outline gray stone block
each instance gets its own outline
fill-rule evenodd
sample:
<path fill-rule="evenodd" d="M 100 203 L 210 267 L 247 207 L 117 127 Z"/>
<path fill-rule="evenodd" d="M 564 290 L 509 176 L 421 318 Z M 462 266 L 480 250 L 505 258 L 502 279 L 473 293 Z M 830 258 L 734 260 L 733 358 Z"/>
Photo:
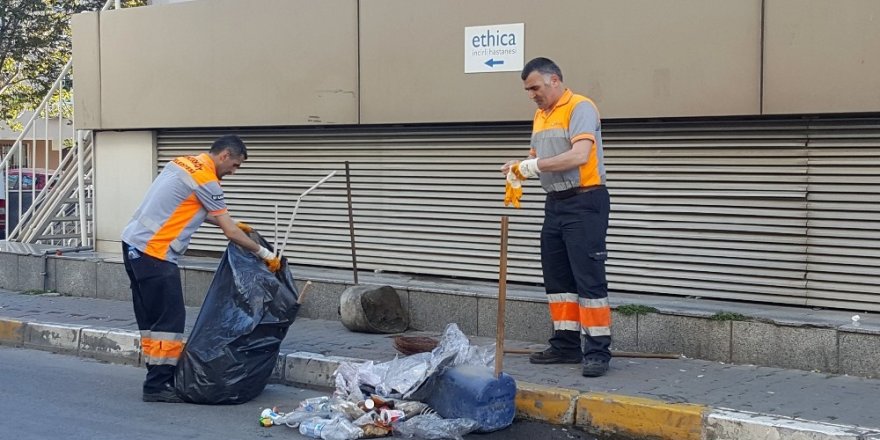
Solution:
<path fill-rule="evenodd" d="M 0 288 L 12 290 L 16 290 L 18 286 L 18 255 L 7 253 L 0 253 Z"/>
<path fill-rule="evenodd" d="M 49 261 L 48 257 L 44 260 L 41 256 L 25 255 L 18 255 L 18 273 L 17 286 L 16 290 L 23 291 L 41 291 L 48 290 L 48 279 L 44 279 L 44 269 L 48 271 Z M 49 276 L 47 271 L 46 277 Z"/>
<path fill-rule="evenodd" d="M 88 297 L 95 297 L 97 289 L 97 262 L 93 260 L 84 260 L 69 258 L 57 258 L 55 266 L 55 277 L 56 291 L 63 294 L 71 296 Z"/>
<path fill-rule="evenodd" d="M 807 370 L 818 370 L 826 372 L 837 372 L 839 368 L 837 354 L 837 330 L 806 327 L 783 326 L 759 322 L 733 321 L 733 328 L 731 362 L 739 364 L 752 364 L 766 366 Z"/>
<path fill-rule="evenodd" d="M 688 357 L 716 361 L 729 362 L 731 357 L 730 349 L 731 321 L 716 321 L 704 318 L 656 313 L 649 313 L 638 316 L 638 343 L 639 351 L 658 353 L 666 353 L 683 354 Z"/>
<path fill-rule="evenodd" d="M 552 333 L 552 325 L 546 303 L 542 302 L 507 299 L 505 309 L 505 339 L 542 343 L 546 343 Z M 478 301 L 478 331 L 477 335 L 494 338 L 496 335 L 498 306 L 497 298 L 486 298 L 480 297 Z"/>
<path fill-rule="evenodd" d="M 283 381 L 285 361 L 287 355 L 284 353 L 280 353 L 277 357 L 275 366 L 270 377 L 270 381 L 274 383 L 279 383 Z"/>
<path fill-rule="evenodd" d="M 61 353 L 74 354 L 78 353 L 79 343 L 80 327 L 66 325 L 52 324 L 28 323 L 25 330 L 24 339 L 24 347 Z"/>
<path fill-rule="evenodd" d="M 352 362 L 363 362 L 360 360 L 344 357 L 334 356 L 325 356 L 320 354 L 304 352 L 296 352 L 286 356 L 284 371 L 284 383 L 305 385 L 331 388 L 335 386 L 334 376 L 333 375 L 340 363 L 345 361 Z"/>
<path fill-rule="evenodd" d="M 410 327 L 417 330 L 434 331 L 443 331 L 448 323 L 456 323 L 462 332 L 468 335 L 476 335 L 478 331 L 478 321 L 479 317 L 477 297 L 424 292 L 410 290 Z"/>
<path fill-rule="evenodd" d="M 198 307 L 202 305 L 214 276 L 215 271 L 211 270 L 193 269 L 187 268 L 182 271 L 182 280 L 184 295 L 184 299 L 185 305 Z"/>
<path fill-rule="evenodd" d="M 105 329 L 82 328 L 79 353 L 81 357 L 96 359 L 108 362 L 131 365 L 138 365 L 140 361 L 140 338 L 137 332 L 124 332 Z"/>
<path fill-rule="evenodd" d="M 102 262 L 98 262 L 96 270 L 97 282 L 97 290 L 96 294 L 98 298 L 131 301 L 131 294 L 130 281 L 126 272 L 123 264 L 119 263 Z"/>
<path fill-rule="evenodd" d="M 638 340 L 638 315 L 624 315 L 612 310 L 612 350 L 623 351 L 639 351 Z"/>
<path fill-rule="evenodd" d="M 299 316 L 308 318 L 338 321 L 340 319 L 339 312 L 340 298 L 343 292 L 348 286 L 343 283 L 313 282 L 307 294 L 299 311 Z M 299 293 L 302 292 L 305 280 L 296 282 Z"/>
<path fill-rule="evenodd" d="M 880 334 L 874 333 L 861 333 L 855 332 L 839 331 L 839 372 L 845 374 L 874 378 L 880 378 L 880 362 L 876 361 L 880 358 Z"/>

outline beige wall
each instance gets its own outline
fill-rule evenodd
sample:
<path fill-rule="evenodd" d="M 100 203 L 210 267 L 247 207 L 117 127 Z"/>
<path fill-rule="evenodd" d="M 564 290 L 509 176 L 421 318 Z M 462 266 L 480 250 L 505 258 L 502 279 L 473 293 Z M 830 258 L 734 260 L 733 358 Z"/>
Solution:
<path fill-rule="evenodd" d="M 766 0 L 766 18 L 764 83 L 765 91 L 763 110 L 768 114 L 844 112 L 880 112 L 880 0 Z"/>
<path fill-rule="evenodd" d="M 100 31 L 102 129 L 173 127 L 252 126 L 357 123 L 357 21 L 355 0 L 211 0 L 101 12 Z"/>
<path fill-rule="evenodd" d="M 677 1 L 631 0 L 624 2 L 593 0 L 572 0 L 537 3 L 526 0 L 445 1 L 423 0 L 373 0 L 361 3 L 361 123 L 522 120 L 530 118 L 534 107 L 524 94 L 518 72 L 463 74 L 464 27 L 525 22 L 525 60 L 544 55 L 561 65 L 568 86 L 595 99 L 604 117 L 634 117 L 758 114 L 759 110 L 760 50 L 760 0 L 681 0 Z"/>
<path fill-rule="evenodd" d="M 555 59 L 562 67 L 570 88 L 594 98 L 605 118 L 709 116 L 880 111 L 880 1 L 872 0 L 702 0 L 652 1 L 554 0 L 537 5 L 532 0 L 369 0 L 200 0 L 174 4 L 126 9 L 74 17 L 77 127 L 111 129 L 271 126 L 323 124 L 518 121 L 529 119 L 534 107 L 522 90 L 518 72 L 463 74 L 464 27 L 525 22 L 525 60 L 541 55 Z"/>
<path fill-rule="evenodd" d="M 101 87 L 99 14 L 95 12 L 76 14 L 72 18 L 73 32 L 72 36 L 73 50 L 73 73 L 75 84 L 74 104 L 75 108 L 75 128 L 101 128 Z"/>
<path fill-rule="evenodd" d="M 156 174 L 156 141 L 154 131 L 131 131 L 121 132 L 103 131 L 97 133 L 95 143 L 95 204 L 96 250 L 107 252 L 119 252 L 121 232 L 140 203 Z M 120 164 L 140 164 L 140 166 L 124 166 Z"/>

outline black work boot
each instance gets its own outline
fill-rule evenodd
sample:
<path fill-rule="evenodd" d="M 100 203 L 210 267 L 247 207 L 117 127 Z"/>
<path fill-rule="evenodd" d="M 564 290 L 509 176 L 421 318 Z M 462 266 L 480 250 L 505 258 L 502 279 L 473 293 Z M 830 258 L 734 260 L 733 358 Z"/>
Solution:
<path fill-rule="evenodd" d="M 562 363 L 567 364 L 576 364 L 581 362 L 581 354 L 579 353 L 572 355 L 567 355 L 552 347 L 551 347 L 543 351 L 532 353 L 529 358 L 530 363 L 535 364 L 558 364 Z"/>
<path fill-rule="evenodd" d="M 605 375 L 609 368 L 609 361 L 600 359 L 588 358 L 589 359 L 584 359 L 582 373 L 583 377 L 599 377 Z"/>
<path fill-rule="evenodd" d="M 144 391 L 141 399 L 145 402 L 183 403 L 181 398 L 177 394 L 175 389 L 170 383 L 165 383 L 163 387 L 158 390 Z"/>

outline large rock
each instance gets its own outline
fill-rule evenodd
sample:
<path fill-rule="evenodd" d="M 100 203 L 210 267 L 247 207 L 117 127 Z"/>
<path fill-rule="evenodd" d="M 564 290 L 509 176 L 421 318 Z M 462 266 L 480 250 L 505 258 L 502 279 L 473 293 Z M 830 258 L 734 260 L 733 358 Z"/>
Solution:
<path fill-rule="evenodd" d="M 340 299 L 340 314 L 342 323 L 350 330 L 359 332 L 374 333 L 400 333 L 407 329 L 409 322 L 409 317 L 407 312 L 403 307 L 395 289 L 390 286 L 352 286 L 343 292 Z"/>

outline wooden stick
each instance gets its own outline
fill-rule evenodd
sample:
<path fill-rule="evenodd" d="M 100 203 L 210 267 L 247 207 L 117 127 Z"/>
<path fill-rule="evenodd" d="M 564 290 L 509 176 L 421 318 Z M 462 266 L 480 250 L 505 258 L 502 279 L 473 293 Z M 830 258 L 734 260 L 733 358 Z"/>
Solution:
<path fill-rule="evenodd" d="M 303 288 L 300 293 L 297 302 L 297 304 L 302 304 L 307 293 L 312 285 L 312 281 L 308 280 L 303 287 Z"/>
<path fill-rule="evenodd" d="M 620 351 L 612 351 L 612 357 L 635 358 L 648 358 L 671 359 L 680 359 L 679 355 L 671 353 L 652 353 L 642 352 Z M 505 349 L 502 351 L 506 354 L 531 354 L 535 352 L 535 350 L 523 349 Z"/>
<path fill-rule="evenodd" d="M 496 379 L 500 377 L 502 371 L 503 355 L 505 352 L 504 347 L 506 287 L 507 265 L 507 250 L 508 228 L 509 221 L 508 216 L 502 216 L 501 223 L 500 250 L 499 273 L 498 310 L 496 329 L 496 340 L 495 373 Z"/>

